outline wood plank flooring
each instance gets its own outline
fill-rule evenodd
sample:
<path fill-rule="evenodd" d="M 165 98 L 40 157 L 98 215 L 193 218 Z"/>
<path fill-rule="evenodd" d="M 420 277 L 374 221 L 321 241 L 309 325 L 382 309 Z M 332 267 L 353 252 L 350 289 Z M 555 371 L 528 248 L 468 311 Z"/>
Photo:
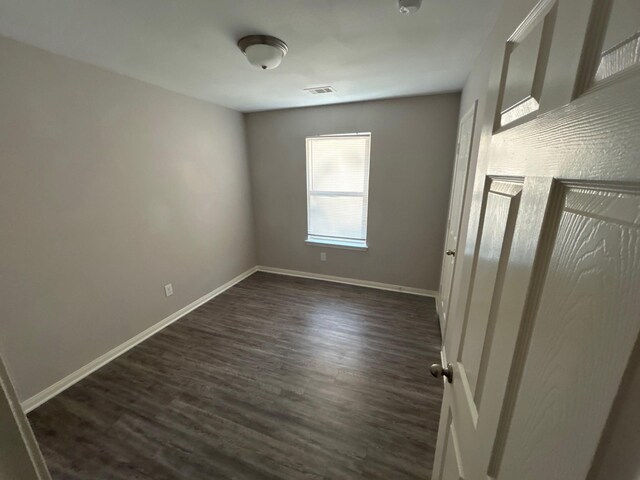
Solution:
<path fill-rule="evenodd" d="M 429 364 L 439 361 L 440 337 L 434 302 L 431 298 L 258 272 L 146 341 L 32 412 L 29 416 L 54 480 L 281 479 L 430 479 L 443 385 L 428 374 Z"/>

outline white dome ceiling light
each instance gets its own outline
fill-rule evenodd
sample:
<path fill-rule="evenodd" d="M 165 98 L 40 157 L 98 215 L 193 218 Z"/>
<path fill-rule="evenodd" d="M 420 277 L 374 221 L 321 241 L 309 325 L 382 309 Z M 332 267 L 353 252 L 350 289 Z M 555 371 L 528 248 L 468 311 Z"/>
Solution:
<path fill-rule="evenodd" d="M 414 13 L 418 11 L 421 5 L 422 0 L 398 0 L 398 8 L 401 13 L 405 15 L 409 15 Z"/>
<path fill-rule="evenodd" d="M 257 68 L 264 70 L 269 70 L 278 67 L 287 53 L 288 48 L 285 42 L 275 37 L 264 35 L 251 35 L 241 38 L 238 42 L 238 46 L 245 55 L 250 64 Z"/>

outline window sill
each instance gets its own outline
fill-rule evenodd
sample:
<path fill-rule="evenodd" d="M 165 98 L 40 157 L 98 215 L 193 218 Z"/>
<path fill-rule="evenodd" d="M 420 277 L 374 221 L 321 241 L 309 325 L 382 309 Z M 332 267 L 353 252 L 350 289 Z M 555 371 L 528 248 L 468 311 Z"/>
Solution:
<path fill-rule="evenodd" d="M 366 243 L 356 242 L 343 241 L 339 240 L 321 240 L 312 238 L 308 238 L 304 241 L 307 245 L 323 247 L 336 248 L 352 250 L 364 251 L 368 251 L 368 246 Z"/>

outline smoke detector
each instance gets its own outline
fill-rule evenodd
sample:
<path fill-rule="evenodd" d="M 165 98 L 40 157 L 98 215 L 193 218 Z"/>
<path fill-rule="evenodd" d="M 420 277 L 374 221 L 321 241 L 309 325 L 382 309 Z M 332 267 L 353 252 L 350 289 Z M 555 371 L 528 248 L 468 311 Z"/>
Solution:
<path fill-rule="evenodd" d="M 241 38 L 238 42 L 238 46 L 245 55 L 250 64 L 257 68 L 264 70 L 269 70 L 278 67 L 287 53 L 288 48 L 285 42 L 275 37 L 264 35 L 252 35 Z"/>
<path fill-rule="evenodd" d="M 398 0 L 398 8 L 400 12 L 405 15 L 409 15 L 414 13 L 418 11 L 421 5 L 422 0 Z"/>

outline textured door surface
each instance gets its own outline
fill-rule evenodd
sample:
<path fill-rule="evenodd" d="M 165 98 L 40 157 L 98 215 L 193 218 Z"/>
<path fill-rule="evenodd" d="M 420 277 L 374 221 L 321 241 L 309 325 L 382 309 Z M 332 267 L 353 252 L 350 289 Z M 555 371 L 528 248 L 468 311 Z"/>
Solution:
<path fill-rule="evenodd" d="M 479 118 L 482 138 L 472 200 L 464 207 L 470 209 L 468 235 L 457 261 L 468 264 L 469 280 L 464 290 L 452 289 L 442 359 L 453 366 L 453 383 L 446 383 L 433 478 L 521 480 L 607 478 L 631 480 L 633 469 L 614 460 L 640 463 L 623 445 L 639 445 L 640 414 L 630 406 L 639 376 L 634 369 L 639 357 L 640 309 L 640 70 L 640 2 L 629 0 L 544 0 L 540 2 L 518 0 L 506 3 L 491 41 L 492 63 L 483 118 Z M 627 413 L 623 426 L 618 411 Z"/>

